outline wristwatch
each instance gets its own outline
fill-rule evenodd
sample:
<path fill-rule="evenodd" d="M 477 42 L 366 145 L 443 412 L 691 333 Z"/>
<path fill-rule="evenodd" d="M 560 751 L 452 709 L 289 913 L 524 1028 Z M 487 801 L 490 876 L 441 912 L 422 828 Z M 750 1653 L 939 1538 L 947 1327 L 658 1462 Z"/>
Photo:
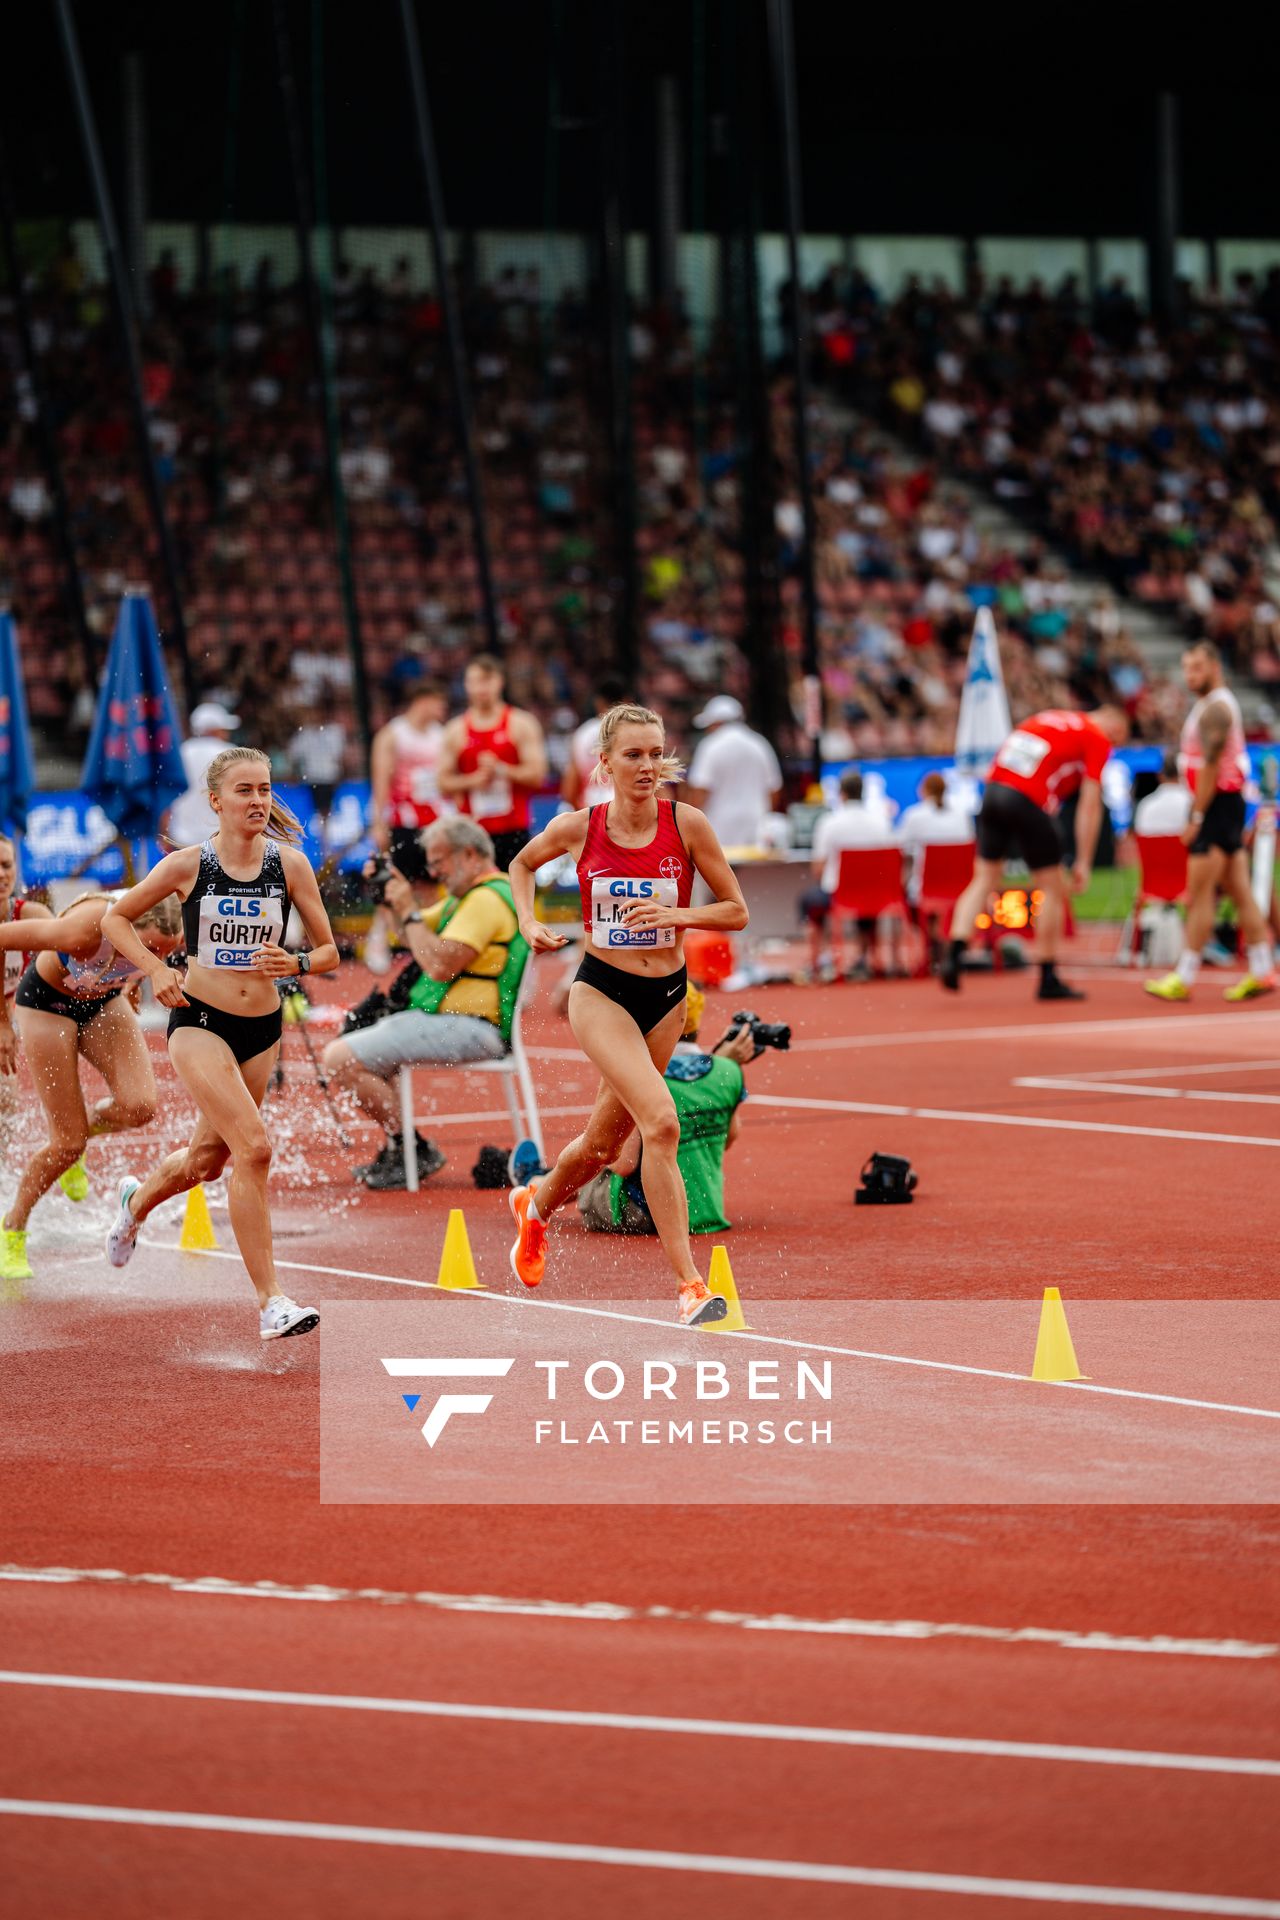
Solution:
<path fill-rule="evenodd" d="M 309 974 L 311 967 L 311 954 L 307 952 L 298 952 L 295 956 L 298 974 L 302 976 Z"/>

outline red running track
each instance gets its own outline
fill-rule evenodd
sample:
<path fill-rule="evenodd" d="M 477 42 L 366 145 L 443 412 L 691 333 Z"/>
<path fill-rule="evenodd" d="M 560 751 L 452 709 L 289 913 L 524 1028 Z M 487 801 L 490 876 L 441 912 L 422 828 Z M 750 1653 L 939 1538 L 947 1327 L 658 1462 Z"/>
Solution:
<path fill-rule="evenodd" d="M 582 1846 L 587 1860 L 512 1858 L 303 1835 L 165 1830 L 26 1816 L 0 1817 L 4 1870 L 22 1911 L 183 1912 L 434 1913 L 968 1914 L 1042 1912 L 1047 1886 L 1176 1890 L 1212 1912 L 1276 1899 L 1277 1777 L 1238 1770 L 1277 1755 L 1276 1511 L 1246 1507 L 343 1508 L 318 1504 L 316 1345 L 259 1351 L 235 1264 L 146 1257 L 136 1282 L 107 1278 L 48 1202 L 31 1235 L 38 1280 L 2 1320 L 6 1387 L 5 1558 L 19 1570 L 55 1567 L 397 1595 L 498 1596 L 507 1603 L 609 1604 L 619 1618 L 465 1610 L 402 1599 L 268 1597 L 118 1580 L 0 1581 L 5 1668 L 25 1674 L 828 1729 L 852 1733 L 1226 1758 L 1236 1771 L 611 1727 L 555 1725 L 4 1684 L 0 1798 Z M 792 1019 L 798 1046 L 751 1069 L 754 1099 L 729 1174 L 733 1264 L 744 1291 L 815 1300 L 1033 1300 L 1050 1280 L 1072 1301 L 1270 1298 L 1280 1096 L 1280 1020 L 1267 1008 L 1146 1010 L 1130 980 L 1102 980 L 1086 1006 L 1040 1012 L 1017 977 L 976 983 L 954 1004 L 928 986 L 751 994 L 763 1015 Z M 505 1123 L 438 1124 L 451 1164 L 423 1196 L 352 1196 L 295 1038 L 279 1132 L 281 1255 L 347 1271 L 432 1278 L 447 1207 L 464 1204 L 481 1276 L 502 1272 L 507 1217 L 466 1178 L 479 1140 L 505 1137 Z M 548 1288 L 567 1301 L 653 1297 L 655 1252 L 591 1239 L 571 1226 L 557 1236 Z M 918 1205 L 894 1212 L 851 1208 L 853 1172 L 872 1146 L 907 1152 L 922 1172 Z M 561 1025 L 536 1022 L 538 1092 L 546 1109 L 581 1107 L 591 1091 Z M 837 1884 L 688 1866 L 709 1856 L 889 1873 L 892 1885 Z M 419 1107 L 493 1111 L 488 1082 L 420 1077 Z M 1184 1393 L 1229 1376 L 1230 1354 L 1188 1355 Z M 745 1626 L 731 1617 L 781 1615 L 841 1632 Z M 343 1297 L 385 1298 L 378 1282 L 350 1280 Z M 175 1097 L 149 1153 L 181 1124 Z M 553 1143 L 575 1123 L 570 1112 L 547 1117 Z M 663 1848 L 685 1864 L 644 1864 Z M 631 1850 L 607 1866 L 591 1850 Z"/>

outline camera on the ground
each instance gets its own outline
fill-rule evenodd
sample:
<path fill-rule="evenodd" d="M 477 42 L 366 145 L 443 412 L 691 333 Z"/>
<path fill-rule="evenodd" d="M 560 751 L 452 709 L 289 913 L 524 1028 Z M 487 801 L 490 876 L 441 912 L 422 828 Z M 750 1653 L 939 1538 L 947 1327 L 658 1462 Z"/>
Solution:
<path fill-rule="evenodd" d="M 731 1029 L 747 1028 L 754 1043 L 754 1058 L 767 1048 L 785 1051 L 789 1050 L 791 1042 L 791 1027 L 784 1023 L 768 1023 L 749 1010 L 738 1010 L 732 1016 L 729 1024 Z"/>
<path fill-rule="evenodd" d="M 905 1156 L 873 1152 L 865 1163 L 860 1173 L 861 1185 L 854 1193 L 855 1205 L 899 1205 L 912 1203 L 918 1177 Z"/>

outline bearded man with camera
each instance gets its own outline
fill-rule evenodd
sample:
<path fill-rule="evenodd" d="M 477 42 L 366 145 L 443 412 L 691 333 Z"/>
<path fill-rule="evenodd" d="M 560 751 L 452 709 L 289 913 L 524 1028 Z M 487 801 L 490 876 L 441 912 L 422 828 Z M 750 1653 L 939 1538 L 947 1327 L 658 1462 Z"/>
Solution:
<path fill-rule="evenodd" d="M 724 1154 L 738 1137 L 746 1094 L 744 1067 L 767 1048 L 789 1049 L 790 1028 L 766 1023 L 750 1012 L 738 1012 L 709 1052 L 696 1044 L 705 1001 L 700 989 L 689 984 L 684 1035 L 664 1073 L 681 1126 L 676 1160 L 687 1191 L 690 1233 L 719 1233 L 731 1226 L 724 1212 Z M 654 1234 L 655 1228 L 644 1196 L 641 1139 L 634 1129 L 612 1164 L 581 1191 L 578 1204 L 587 1228 L 595 1231 Z"/>

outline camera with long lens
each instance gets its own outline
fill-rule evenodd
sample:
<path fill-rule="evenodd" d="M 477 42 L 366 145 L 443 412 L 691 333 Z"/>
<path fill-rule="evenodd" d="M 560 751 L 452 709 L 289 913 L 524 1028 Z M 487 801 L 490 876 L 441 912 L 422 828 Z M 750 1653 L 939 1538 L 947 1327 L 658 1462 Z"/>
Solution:
<path fill-rule="evenodd" d="M 389 855 L 384 852 L 378 852 L 363 867 L 363 875 L 379 902 L 385 897 L 386 889 L 395 874 L 395 869 Z"/>
<path fill-rule="evenodd" d="M 791 1027 L 783 1023 L 767 1023 L 753 1012 L 746 1010 L 737 1010 L 730 1019 L 730 1028 L 737 1030 L 747 1028 L 754 1044 L 754 1058 L 767 1048 L 788 1051 L 791 1043 Z"/>

